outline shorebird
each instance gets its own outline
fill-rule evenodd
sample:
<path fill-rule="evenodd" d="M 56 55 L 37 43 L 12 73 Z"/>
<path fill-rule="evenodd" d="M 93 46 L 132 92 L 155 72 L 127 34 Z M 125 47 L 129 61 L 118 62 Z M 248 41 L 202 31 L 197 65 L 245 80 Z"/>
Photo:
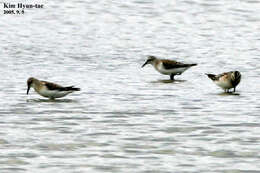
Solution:
<path fill-rule="evenodd" d="M 222 88 L 225 92 L 229 92 L 229 89 L 234 88 L 233 93 L 234 91 L 235 93 L 236 87 L 240 82 L 241 78 L 241 75 L 239 71 L 229 71 L 231 72 L 226 72 L 218 75 L 210 74 L 206 74 L 215 84 Z"/>
<path fill-rule="evenodd" d="M 186 64 L 172 60 L 162 59 L 160 59 L 154 56 L 148 56 L 148 57 L 147 61 L 141 66 L 143 67 L 148 64 L 149 64 L 153 65 L 156 70 L 162 74 L 166 75 L 170 75 L 170 79 L 173 80 L 175 75 L 180 75 L 189 68 L 193 66 L 195 66 L 198 64 Z"/>
<path fill-rule="evenodd" d="M 31 77 L 27 80 L 27 96 L 29 93 L 29 91 L 32 86 L 36 92 L 40 95 L 44 97 L 45 97 L 49 98 L 53 100 L 56 98 L 60 98 L 66 96 L 66 95 L 71 93 L 75 91 L 79 91 L 80 89 L 81 88 L 76 88 L 72 86 L 66 87 L 61 86 L 57 84 L 45 81 L 41 81 L 35 78 Z"/>

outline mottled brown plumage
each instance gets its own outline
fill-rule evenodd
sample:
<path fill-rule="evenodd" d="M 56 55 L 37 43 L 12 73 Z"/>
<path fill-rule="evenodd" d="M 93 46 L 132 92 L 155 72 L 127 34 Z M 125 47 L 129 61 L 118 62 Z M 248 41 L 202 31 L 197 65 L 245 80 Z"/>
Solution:
<path fill-rule="evenodd" d="M 165 68 L 166 69 L 170 69 L 177 68 L 188 67 L 195 66 L 198 64 L 186 64 L 172 60 L 162 59 L 161 61 L 163 64 Z"/>
<path fill-rule="evenodd" d="M 45 81 L 41 81 L 43 85 L 44 85 L 50 90 L 66 91 L 72 90 L 74 91 L 78 91 L 81 89 L 77 88 L 72 87 L 74 86 L 63 87 L 60 85 L 53 83 Z"/>
<path fill-rule="evenodd" d="M 236 86 L 240 83 L 241 77 L 241 75 L 239 71 L 231 71 L 229 72 L 225 72 L 221 74 L 217 75 L 211 74 L 206 74 L 214 83 L 223 89 L 224 89 L 225 92 L 229 92 L 229 89 L 234 88 L 233 92 L 235 92 L 236 88 Z"/>

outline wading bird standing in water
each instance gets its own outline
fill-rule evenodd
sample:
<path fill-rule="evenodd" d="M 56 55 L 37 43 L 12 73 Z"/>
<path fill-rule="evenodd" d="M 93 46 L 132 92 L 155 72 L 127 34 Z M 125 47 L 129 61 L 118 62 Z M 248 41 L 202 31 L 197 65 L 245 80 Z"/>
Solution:
<path fill-rule="evenodd" d="M 29 93 L 29 91 L 32 86 L 36 92 L 40 95 L 44 97 L 45 97 L 49 98 L 53 100 L 56 98 L 60 98 L 65 96 L 75 91 L 80 91 L 80 88 L 76 88 L 72 86 L 66 87 L 61 86 L 57 84 L 45 81 L 41 81 L 35 78 L 31 77 L 27 80 L 27 96 Z"/>
<path fill-rule="evenodd" d="M 160 59 L 154 56 L 148 56 L 148 57 L 147 61 L 141 66 L 143 67 L 148 64 L 154 65 L 152 66 L 160 73 L 166 75 L 170 75 L 170 79 L 173 80 L 175 75 L 181 75 L 182 73 L 188 69 L 193 66 L 195 66 L 198 64 L 186 64 L 172 60 L 164 59 Z"/>
<path fill-rule="evenodd" d="M 236 86 L 240 83 L 241 77 L 241 73 L 238 71 L 229 71 L 231 72 L 226 72 L 218 75 L 210 74 L 206 74 L 215 84 L 222 88 L 225 92 L 229 92 L 229 89 L 234 88 L 233 92 L 235 92 L 236 88 Z"/>

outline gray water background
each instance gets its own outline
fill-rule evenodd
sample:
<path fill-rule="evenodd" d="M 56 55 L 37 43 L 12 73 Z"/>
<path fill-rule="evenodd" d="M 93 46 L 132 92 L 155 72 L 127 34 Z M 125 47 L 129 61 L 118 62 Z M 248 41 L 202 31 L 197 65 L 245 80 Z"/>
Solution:
<path fill-rule="evenodd" d="M 168 0 L 131 0 L 121 1 L 75 0 L 71 1 L 51 0 L 37 2 L 45 4 L 44 9 L 26 9 L 24 15 L 0 15 L 0 157 L 0 173 L 9 173 L 40 172 L 45 173 L 117 172 L 142 173 L 146 172 L 177 173 L 260 173 L 260 89 L 259 85 L 260 67 L 260 1 L 256 0 L 193 0 L 172 1 Z M 44 80 L 55 82 L 65 86 L 74 85 L 81 88 L 81 91 L 55 101 L 49 101 L 32 91 L 26 96 L 26 79 L 32 76 Z M 171 83 L 167 82 L 169 77 L 160 74 L 154 70 L 152 66 L 141 67 L 148 55 L 153 55 L 188 63 L 198 63 L 198 66 L 191 68 L 181 75 L 176 77 L 178 81 Z M 237 94 L 226 94 L 204 75 L 204 73 L 220 73 L 238 69 L 242 75 L 242 80 L 237 89 Z M 12 2 L 26 2 L 24 1 L 8 1 Z"/>

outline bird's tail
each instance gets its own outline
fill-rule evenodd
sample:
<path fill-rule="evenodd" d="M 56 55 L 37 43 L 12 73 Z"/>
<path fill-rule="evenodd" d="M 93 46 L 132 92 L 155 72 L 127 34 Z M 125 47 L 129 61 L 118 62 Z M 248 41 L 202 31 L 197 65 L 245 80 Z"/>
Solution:
<path fill-rule="evenodd" d="M 197 64 L 195 62 L 194 64 L 190 64 L 190 66 L 196 66 Z"/>
<path fill-rule="evenodd" d="M 76 88 L 73 86 L 68 86 L 70 87 L 65 87 L 65 90 L 68 91 L 80 91 L 80 88 Z"/>
<path fill-rule="evenodd" d="M 213 81 L 217 79 L 216 76 L 217 75 L 211 74 L 206 74 L 209 78 L 213 80 Z"/>

